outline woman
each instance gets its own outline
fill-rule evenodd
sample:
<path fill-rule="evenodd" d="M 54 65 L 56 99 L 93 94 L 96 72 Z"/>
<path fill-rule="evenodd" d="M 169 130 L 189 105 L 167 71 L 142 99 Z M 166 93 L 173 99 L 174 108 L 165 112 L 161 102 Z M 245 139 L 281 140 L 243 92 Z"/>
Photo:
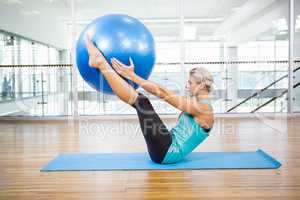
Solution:
<path fill-rule="evenodd" d="M 213 78 L 209 72 L 202 68 L 195 68 L 190 71 L 189 79 L 187 84 L 187 88 L 191 96 L 186 97 L 177 95 L 166 88 L 148 80 L 146 80 L 134 73 L 134 64 L 130 58 L 130 66 L 126 66 L 116 59 L 112 59 L 112 68 L 102 54 L 94 45 L 88 37 L 85 44 L 89 54 L 89 65 L 100 70 L 110 85 L 113 91 L 121 100 L 135 108 L 137 112 L 141 128 L 145 139 L 150 157 L 155 162 L 165 164 L 178 162 L 195 149 L 208 135 L 214 123 L 213 110 L 209 103 L 209 95 L 212 89 Z M 178 119 L 177 125 L 169 131 L 155 111 L 147 97 L 138 92 L 121 77 L 122 76 L 131 80 L 148 92 L 162 99 L 182 111 Z"/>

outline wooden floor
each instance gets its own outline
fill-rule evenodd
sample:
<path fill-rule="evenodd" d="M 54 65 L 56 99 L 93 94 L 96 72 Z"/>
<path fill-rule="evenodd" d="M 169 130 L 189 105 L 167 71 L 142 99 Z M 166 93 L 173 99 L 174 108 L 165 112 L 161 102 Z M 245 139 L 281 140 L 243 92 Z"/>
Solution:
<path fill-rule="evenodd" d="M 202 199 L 300 199 L 300 118 L 289 119 L 283 118 L 277 119 L 257 117 L 259 118 L 228 119 L 222 118 L 217 119 L 210 137 L 198 147 L 196 151 L 246 151 L 261 148 L 279 160 L 282 164 L 281 168 L 274 170 L 197 170 L 175 171 L 145 171 L 67 172 L 43 173 L 38 170 L 59 153 L 74 152 L 146 152 L 145 144 L 136 120 L 94 120 L 43 122 L 30 122 L 4 121 L 0 122 L 0 200 L 20 199 L 24 200 L 41 199 L 87 199 Z M 165 120 L 171 128 L 176 120 Z"/>

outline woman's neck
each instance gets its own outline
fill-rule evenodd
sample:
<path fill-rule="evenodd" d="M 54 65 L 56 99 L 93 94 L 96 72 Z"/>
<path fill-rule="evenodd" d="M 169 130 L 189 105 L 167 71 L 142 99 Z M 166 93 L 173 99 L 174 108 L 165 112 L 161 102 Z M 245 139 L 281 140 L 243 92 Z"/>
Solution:
<path fill-rule="evenodd" d="M 210 97 L 209 93 L 202 93 L 196 96 L 197 101 L 198 100 L 207 99 Z"/>

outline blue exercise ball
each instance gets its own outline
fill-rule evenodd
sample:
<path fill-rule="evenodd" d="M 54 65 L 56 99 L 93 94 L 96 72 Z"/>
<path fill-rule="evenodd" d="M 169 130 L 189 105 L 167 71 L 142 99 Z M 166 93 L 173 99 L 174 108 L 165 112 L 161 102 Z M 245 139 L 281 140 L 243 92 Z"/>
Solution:
<path fill-rule="evenodd" d="M 80 73 L 83 78 L 90 86 L 99 91 L 109 94 L 113 94 L 112 89 L 99 70 L 94 68 L 91 68 L 88 63 L 88 53 L 85 45 L 85 41 L 88 33 L 95 45 L 103 54 L 107 61 L 111 64 L 111 58 L 116 58 L 126 65 L 129 65 L 129 58 L 132 59 L 135 66 L 135 73 L 147 80 L 150 75 L 155 62 L 155 44 L 152 35 L 145 25 L 135 18 L 121 14 L 110 14 L 98 18 L 92 21 L 82 32 L 77 42 L 76 49 L 76 63 Z M 125 79 L 128 82 L 136 89 L 137 85 Z"/>

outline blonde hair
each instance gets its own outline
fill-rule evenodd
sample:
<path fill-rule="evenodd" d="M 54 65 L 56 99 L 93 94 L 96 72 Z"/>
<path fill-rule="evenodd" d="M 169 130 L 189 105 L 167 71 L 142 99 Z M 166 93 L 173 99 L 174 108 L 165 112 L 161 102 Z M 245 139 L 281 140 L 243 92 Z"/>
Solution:
<path fill-rule="evenodd" d="M 209 93 L 212 92 L 213 88 L 213 77 L 210 71 L 206 70 L 207 69 L 200 67 L 196 67 L 198 68 L 193 68 L 190 72 L 190 76 L 193 76 L 196 80 L 196 82 L 200 84 L 201 83 L 205 85 L 207 90 Z"/>

